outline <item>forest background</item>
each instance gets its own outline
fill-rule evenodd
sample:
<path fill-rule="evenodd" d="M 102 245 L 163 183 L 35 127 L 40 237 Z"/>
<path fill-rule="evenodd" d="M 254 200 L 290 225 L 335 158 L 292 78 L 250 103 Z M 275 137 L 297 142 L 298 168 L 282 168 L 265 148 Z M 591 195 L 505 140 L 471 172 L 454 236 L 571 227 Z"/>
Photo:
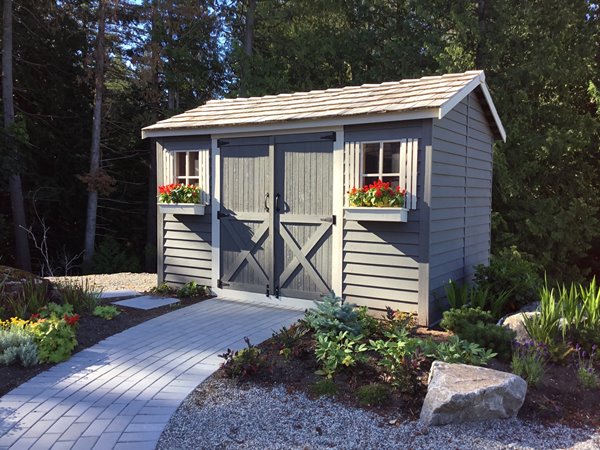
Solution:
<path fill-rule="evenodd" d="M 0 151 L 0 264 L 17 265 L 43 273 L 153 271 L 156 263 L 156 191 L 152 143 L 141 140 L 140 128 L 215 98 L 262 95 L 373 83 L 482 68 L 508 135 L 507 143 L 495 143 L 494 158 L 492 251 L 496 253 L 514 246 L 558 280 L 578 280 L 600 273 L 600 44 L 598 4 L 584 0 L 182 0 L 3 0 L 3 134 Z M 6 75 L 9 62 L 13 77 Z M 95 225 L 89 219 L 93 209 Z"/>

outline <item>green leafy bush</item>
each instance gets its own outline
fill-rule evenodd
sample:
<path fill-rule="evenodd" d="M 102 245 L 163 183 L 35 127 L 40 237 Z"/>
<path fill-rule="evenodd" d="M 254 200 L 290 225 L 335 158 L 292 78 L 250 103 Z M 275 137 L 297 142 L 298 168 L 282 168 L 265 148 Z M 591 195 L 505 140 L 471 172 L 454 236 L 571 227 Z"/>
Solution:
<path fill-rule="evenodd" d="M 515 333 L 508 329 L 495 324 L 494 318 L 488 311 L 484 311 L 479 308 L 464 307 L 459 309 L 454 309 L 444 312 L 441 324 L 442 328 L 452 332 L 462 339 L 474 343 L 478 344 L 482 347 L 493 351 L 502 359 L 509 360 L 512 352 L 511 344 L 515 337 Z"/>
<path fill-rule="evenodd" d="M 52 362 L 57 363 L 68 359 L 77 345 L 76 334 L 76 329 L 79 318 L 78 315 L 69 316 L 65 314 L 62 318 L 52 313 L 49 317 L 40 319 L 36 322 L 31 323 L 29 328 L 33 334 L 38 348 L 39 360 L 42 362 Z"/>
<path fill-rule="evenodd" d="M 503 309 L 502 313 L 515 312 L 525 305 L 537 301 L 538 291 L 542 285 L 541 270 L 539 266 L 527 259 L 526 254 L 520 252 L 514 247 L 503 249 L 491 257 L 489 266 L 477 265 L 474 280 L 479 288 L 488 290 L 489 295 L 496 298 L 510 289 L 509 297 Z"/>
<path fill-rule="evenodd" d="M 205 296 L 207 293 L 207 287 L 202 285 L 197 284 L 194 280 L 187 283 L 177 291 L 177 297 L 182 298 L 194 297 Z"/>
<path fill-rule="evenodd" d="M 126 247 L 113 238 L 105 237 L 97 247 L 94 254 L 93 263 L 91 267 L 86 267 L 86 272 L 99 274 L 102 273 L 139 272 L 141 267 L 139 258 L 127 251 Z"/>
<path fill-rule="evenodd" d="M 545 372 L 546 365 L 548 357 L 547 350 L 544 345 L 531 341 L 521 344 L 516 342 L 511 364 L 511 368 L 512 372 L 526 380 L 528 384 L 534 386 L 538 385 Z"/>
<path fill-rule="evenodd" d="M 312 394 L 319 397 L 328 396 L 332 397 L 336 395 L 338 391 L 337 386 L 333 380 L 326 378 L 327 379 L 322 379 L 313 384 L 310 389 Z"/>
<path fill-rule="evenodd" d="M 27 327 L 28 321 L 13 320 L 0 323 L 0 364 L 9 365 L 19 363 L 26 368 L 38 364 L 39 360 L 37 347 L 33 336 Z"/>
<path fill-rule="evenodd" d="M 166 283 L 163 282 L 157 286 L 150 289 L 150 293 L 161 295 L 167 295 L 176 294 L 177 291 Z"/>
<path fill-rule="evenodd" d="M 261 369 L 265 367 L 266 363 L 265 359 L 260 349 L 252 345 L 248 337 L 243 337 L 247 347 L 243 349 L 236 351 L 229 349 L 224 353 L 218 356 L 226 360 L 221 366 L 226 377 L 236 379 L 247 379 L 257 374 Z"/>
<path fill-rule="evenodd" d="M 361 323 L 358 312 L 353 304 L 346 303 L 332 292 L 323 297 L 322 301 L 316 303 L 315 309 L 309 310 L 305 313 L 305 321 L 310 328 L 317 333 L 325 334 L 332 333 L 336 334 L 345 331 L 358 336 L 362 331 Z"/>
<path fill-rule="evenodd" d="M 316 373 L 331 379 L 341 367 L 349 367 L 353 366 L 358 362 L 365 361 L 366 357 L 362 354 L 367 350 L 366 344 L 360 342 L 364 337 L 351 335 L 348 331 L 341 331 L 337 333 L 332 332 L 328 333 L 316 333 L 315 337 L 316 339 L 315 354 L 316 358 L 321 364 L 321 368 Z"/>
<path fill-rule="evenodd" d="M 395 311 L 387 305 L 385 319 L 383 323 L 385 330 L 393 334 L 401 332 L 406 331 L 410 332 L 416 328 L 416 321 L 414 315 L 406 312 L 399 311 Z"/>
<path fill-rule="evenodd" d="M 118 308 L 112 305 L 108 305 L 100 306 L 100 305 L 95 307 L 93 311 L 93 315 L 101 318 L 105 320 L 111 320 L 115 317 L 121 313 Z"/>
<path fill-rule="evenodd" d="M 358 321 L 360 324 L 361 334 L 366 338 L 370 337 L 377 332 L 380 327 L 380 321 L 374 317 L 370 314 L 368 309 L 366 306 L 362 306 L 357 309 L 358 317 Z"/>
<path fill-rule="evenodd" d="M 382 406 L 390 403 L 391 397 L 391 391 L 388 385 L 381 383 L 374 383 L 362 386 L 357 389 L 356 394 L 359 403 L 365 406 Z"/>
<path fill-rule="evenodd" d="M 101 292 L 86 280 L 83 282 L 62 282 L 57 286 L 61 299 L 63 303 L 72 305 L 74 309 L 77 313 L 92 313 L 94 309 L 100 302 Z"/>
<path fill-rule="evenodd" d="M 384 371 L 386 381 L 400 390 L 404 392 L 414 393 L 422 386 L 418 378 L 426 361 L 422 351 L 423 341 L 419 339 L 411 337 L 405 329 L 400 329 L 396 333 L 386 332 L 384 339 L 372 340 L 369 343 L 370 348 L 378 353 L 380 358 L 377 363 Z"/>
<path fill-rule="evenodd" d="M 273 333 L 273 338 L 274 344 L 280 352 L 278 353 L 282 355 L 287 359 L 293 357 L 297 358 L 302 356 L 308 352 L 308 350 L 305 346 L 299 345 L 300 339 L 307 334 L 308 330 L 303 326 L 299 324 L 293 324 L 288 328 L 284 326 L 277 333 Z"/>
<path fill-rule="evenodd" d="M 490 350 L 484 349 L 475 343 L 460 339 L 458 336 L 451 336 L 448 341 L 437 343 L 430 342 L 427 347 L 427 356 L 431 358 L 449 363 L 457 363 L 482 366 L 486 364 L 497 355 Z"/>
<path fill-rule="evenodd" d="M 506 305 L 511 295 L 511 290 L 506 290 L 494 293 L 492 293 L 490 287 L 469 286 L 468 284 L 459 285 L 451 279 L 445 288 L 446 296 L 448 300 L 449 304 L 452 309 L 458 309 L 467 306 L 489 311 L 494 318 L 499 319 L 503 314 Z"/>

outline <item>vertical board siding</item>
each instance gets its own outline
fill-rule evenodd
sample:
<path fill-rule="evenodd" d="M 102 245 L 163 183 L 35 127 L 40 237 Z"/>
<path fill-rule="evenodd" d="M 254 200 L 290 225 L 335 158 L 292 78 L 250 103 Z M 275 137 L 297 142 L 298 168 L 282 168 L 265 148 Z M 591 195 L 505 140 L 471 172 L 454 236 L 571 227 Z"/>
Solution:
<path fill-rule="evenodd" d="M 409 213 L 407 223 L 344 221 L 343 242 L 343 296 L 347 301 L 373 309 L 383 311 L 387 306 L 403 311 L 416 313 L 418 308 L 420 211 L 417 207 L 416 197 L 422 197 L 423 179 L 423 147 L 420 143 L 422 130 L 420 121 L 366 126 L 351 126 L 345 127 L 344 177 L 345 191 L 359 184 L 361 159 L 360 154 L 361 142 L 384 140 L 399 140 L 403 143 L 401 154 L 401 168 L 405 169 L 403 178 L 408 182 L 407 191 L 414 193 L 414 197 L 407 197 L 407 206 L 413 208 Z"/>
<path fill-rule="evenodd" d="M 471 93 L 441 120 L 435 120 L 432 132 L 432 196 L 430 212 L 430 292 L 443 295 L 443 288 L 450 279 L 459 282 L 471 282 L 474 272 L 474 265 L 488 263 L 490 247 L 491 212 L 492 155 L 493 134 L 483 113 L 478 99 L 475 93 Z"/>
<path fill-rule="evenodd" d="M 161 215 L 158 230 L 159 249 L 162 249 L 158 264 L 159 280 L 163 281 L 174 287 L 180 287 L 191 281 L 204 285 L 211 285 L 212 266 L 211 262 L 212 256 L 211 209 L 206 207 L 204 216 L 188 215 Z M 203 137 L 192 139 L 188 138 L 166 139 L 158 141 L 160 173 L 157 173 L 158 184 L 168 184 L 174 182 L 174 152 L 179 151 L 200 151 L 200 184 L 203 189 L 204 196 L 203 201 L 208 204 L 210 200 L 210 171 L 210 139 Z"/>

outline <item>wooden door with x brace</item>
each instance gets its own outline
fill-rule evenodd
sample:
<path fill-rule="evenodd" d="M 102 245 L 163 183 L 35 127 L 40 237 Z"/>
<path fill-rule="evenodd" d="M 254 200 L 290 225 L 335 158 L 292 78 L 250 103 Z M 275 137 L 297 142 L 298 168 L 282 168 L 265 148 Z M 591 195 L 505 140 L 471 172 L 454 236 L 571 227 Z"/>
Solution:
<path fill-rule="evenodd" d="M 220 227 L 220 276 L 218 284 L 220 288 L 262 293 L 269 296 L 316 299 L 331 290 L 332 268 L 332 229 L 336 219 L 333 213 L 333 149 L 334 133 L 315 134 L 235 139 L 219 142 L 221 158 L 221 204 L 219 213 Z"/>

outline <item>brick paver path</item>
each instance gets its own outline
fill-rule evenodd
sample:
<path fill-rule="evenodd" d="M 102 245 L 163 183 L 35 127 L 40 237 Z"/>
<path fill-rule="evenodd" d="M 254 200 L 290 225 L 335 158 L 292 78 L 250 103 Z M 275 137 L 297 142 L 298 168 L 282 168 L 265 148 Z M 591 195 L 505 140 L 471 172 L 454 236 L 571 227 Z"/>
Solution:
<path fill-rule="evenodd" d="M 243 336 L 249 336 L 253 344 L 270 337 L 273 331 L 289 325 L 302 316 L 301 310 L 212 299 L 161 316 L 124 331 L 74 355 L 69 361 L 57 365 L 42 373 L 0 398 L 0 449 L 154 449 L 163 429 L 184 398 L 202 381 L 216 370 L 222 360 L 216 356 L 227 348 L 243 348 Z"/>

